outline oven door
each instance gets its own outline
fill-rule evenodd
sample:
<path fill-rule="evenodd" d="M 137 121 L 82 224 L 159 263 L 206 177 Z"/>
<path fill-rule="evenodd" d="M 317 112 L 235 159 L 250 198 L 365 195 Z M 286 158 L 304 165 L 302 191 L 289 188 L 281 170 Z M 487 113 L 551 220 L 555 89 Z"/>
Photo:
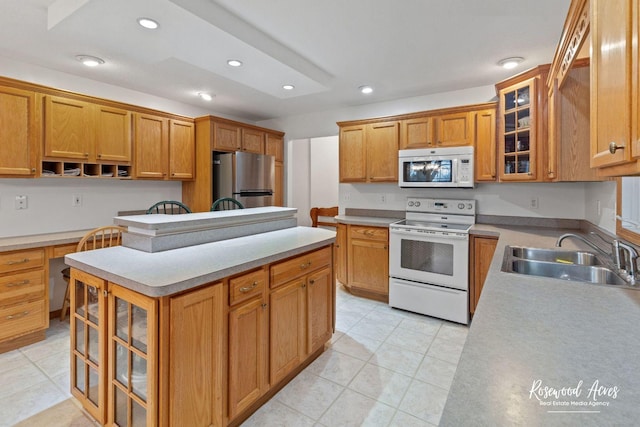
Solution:
<path fill-rule="evenodd" d="M 392 227 L 390 231 L 389 270 L 390 276 L 403 279 L 464 290 L 468 290 L 468 257 L 469 237 L 467 233 L 433 232 L 396 228 Z"/>

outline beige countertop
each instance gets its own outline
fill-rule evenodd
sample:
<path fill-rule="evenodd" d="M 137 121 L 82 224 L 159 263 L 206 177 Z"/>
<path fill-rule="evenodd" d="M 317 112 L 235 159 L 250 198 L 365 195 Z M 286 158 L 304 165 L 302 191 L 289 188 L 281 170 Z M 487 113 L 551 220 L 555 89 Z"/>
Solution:
<path fill-rule="evenodd" d="M 62 232 L 12 237 L 0 238 L 0 252 L 26 249 L 72 243 L 76 243 L 90 230 L 83 230 Z"/>

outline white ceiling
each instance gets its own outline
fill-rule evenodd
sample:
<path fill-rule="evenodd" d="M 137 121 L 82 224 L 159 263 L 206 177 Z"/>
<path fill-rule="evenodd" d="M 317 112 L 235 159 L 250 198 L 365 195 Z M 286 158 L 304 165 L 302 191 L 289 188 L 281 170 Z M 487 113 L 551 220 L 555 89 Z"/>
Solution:
<path fill-rule="evenodd" d="M 243 0 L 0 0 L 0 55 L 5 57 L 128 88 L 208 109 L 214 114 L 232 115 L 249 121 L 254 121 L 493 84 L 520 71 L 552 60 L 570 0 Z M 101 57 L 107 63 L 97 68 L 86 68 L 74 59 L 79 53 Z M 520 55 L 526 59 L 516 70 L 506 71 L 497 66 L 499 59 Z M 136 19 L 143 16 L 158 20 L 160 28 L 152 32 L 137 25 Z M 199 91 L 216 94 L 213 102 L 207 103 L 196 96 Z M 364 96 L 356 88 L 365 84 L 374 86 L 375 93 Z M 231 68 L 225 62 L 232 58 L 243 60 L 244 67 Z M 283 83 L 296 85 L 293 91 L 282 90 Z"/>

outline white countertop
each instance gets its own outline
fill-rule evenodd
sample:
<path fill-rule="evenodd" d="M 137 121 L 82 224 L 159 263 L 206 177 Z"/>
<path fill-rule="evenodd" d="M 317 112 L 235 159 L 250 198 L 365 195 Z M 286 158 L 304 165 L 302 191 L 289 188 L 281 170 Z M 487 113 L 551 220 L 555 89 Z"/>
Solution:
<path fill-rule="evenodd" d="M 473 232 L 499 234 L 498 243 L 469 332 L 441 420 L 440 426 L 509 426 L 513 425 L 542 426 L 578 425 L 583 426 L 636 425 L 640 416 L 640 373 L 637 357 L 640 353 L 640 291 L 607 286 L 503 272 L 501 268 L 506 245 L 551 248 L 560 234 L 577 230 L 476 225 Z M 541 388 L 576 388 L 582 380 L 580 397 L 540 398 L 552 405 L 554 401 L 608 402 L 608 406 L 543 406 L 531 391 L 539 379 Z M 599 386 L 619 388 L 616 396 L 589 396 L 589 390 L 597 380 Z M 575 239 L 567 239 L 564 248 L 585 249 Z M 561 411 L 593 410 L 599 413 L 555 413 Z"/>
<path fill-rule="evenodd" d="M 293 227 L 244 237 L 153 253 L 145 252 L 120 246 L 66 255 L 65 262 L 70 266 L 152 297 L 166 296 L 195 287 L 266 264 L 330 244 L 335 241 L 335 232 L 319 228 L 303 227 Z"/>
<path fill-rule="evenodd" d="M 77 243 L 89 230 L 79 230 L 77 231 L 72 231 L 42 234 L 23 236 L 0 238 L 0 252 L 26 249 L 64 244 L 73 243 Z"/>
<path fill-rule="evenodd" d="M 343 215 L 339 215 L 335 217 L 335 218 L 338 223 L 346 224 L 359 225 L 366 225 L 382 227 L 388 227 L 392 223 L 393 223 L 405 218 L 372 217 L 374 216 L 363 216 Z"/>

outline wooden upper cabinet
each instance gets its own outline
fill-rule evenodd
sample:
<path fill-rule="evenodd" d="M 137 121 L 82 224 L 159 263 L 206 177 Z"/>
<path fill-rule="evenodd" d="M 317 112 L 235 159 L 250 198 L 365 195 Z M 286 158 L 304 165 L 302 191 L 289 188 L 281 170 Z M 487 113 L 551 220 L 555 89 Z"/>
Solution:
<path fill-rule="evenodd" d="M 96 160 L 110 161 L 131 162 L 132 133 L 132 117 L 131 112 L 121 109 L 96 105 L 95 112 L 96 123 L 95 130 L 95 144 Z"/>
<path fill-rule="evenodd" d="M 259 154 L 264 154 L 265 150 L 265 132 L 247 128 L 241 128 L 241 142 L 242 151 Z"/>
<path fill-rule="evenodd" d="M 547 104 L 548 93 L 545 84 L 550 66 L 546 64 L 531 69 L 496 84 L 496 89 L 498 96 L 498 156 L 497 167 L 500 181 L 544 181 L 548 179 L 545 172 L 547 136 Z"/>
<path fill-rule="evenodd" d="M 428 148 L 433 146 L 434 140 L 433 117 L 420 117 L 418 118 L 408 119 L 400 121 L 400 149 Z"/>
<path fill-rule="evenodd" d="M 86 102 L 55 96 L 46 95 L 45 100 L 45 123 L 44 156 L 74 159 L 95 160 L 95 154 L 93 144 L 94 136 L 91 129 L 92 117 L 92 105 Z"/>
<path fill-rule="evenodd" d="M 367 178 L 366 174 L 367 170 L 366 162 L 365 125 L 356 125 L 354 126 L 346 126 L 340 128 L 339 146 L 339 182 L 365 182 Z"/>
<path fill-rule="evenodd" d="M 35 92 L 0 86 L 0 175 L 32 176 L 36 173 L 40 140 L 40 134 L 36 116 L 36 96 Z"/>
<path fill-rule="evenodd" d="M 214 151 L 236 151 L 241 149 L 241 129 L 239 126 L 230 124 L 214 122 L 214 135 L 212 147 Z"/>
<path fill-rule="evenodd" d="M 474 116 L 475 158 L 475 181 L 496 181 L 496 110 L 494 108 L 476 112 L 475 111 Z"/>
<path fill-rule="evenodd" d="M 193 179 L 195 174 L 195 150 L 194 127 L 193 122 L 174 120 L 169 120 L 169 170 L 171 179 Z"/>
<path fill-rule="evenodd" d="M 437 134 L 436 141 L 437 146 L 442 147 L 473 145 L 473 128 L 472 124 L 473 116 L 466 111 L 461 113 L 455 113 L 437 116 L 434 117 L 435 126 Z"/>
<path fill-rule="evenodd" d="M 276 162 L 284 162 L 284 141 L 282 136 L 275 135 L 267 133 L 266 135 L 265 150 L 265 154 L 274 156 Z"/>
<path fill-rule="evenodd" d="M 366 133 L 367 165 L 367 180 L 370 182 L 393 182 L 398 180 L 398 154 L 399 122 L 385 122 L 367 125 Z"/>
<path fill-rule="evenodd" d="M 632 14 L 635 2 L 631 0 L 591 0 L 591 7 L 591 140 L 591 167 L 603 167 L 617 165 L 632 161 L 631 136 L 632 128 L 631 124 L 632 102 L 638 99 L 637 91 L 632 91 L 633 61 L 632 45 L 637 38 L 638 29 Z"/>
<path fill-rule="evenodd" d="M 169 130 L 168 132 L 169 120 L 165 118 L 151 115 L 135 113 L 134 118 L 135 160 L 134 171 L 135 177 L 140 178 L 144 178 L 165 179 L 167 172 Z"/>

